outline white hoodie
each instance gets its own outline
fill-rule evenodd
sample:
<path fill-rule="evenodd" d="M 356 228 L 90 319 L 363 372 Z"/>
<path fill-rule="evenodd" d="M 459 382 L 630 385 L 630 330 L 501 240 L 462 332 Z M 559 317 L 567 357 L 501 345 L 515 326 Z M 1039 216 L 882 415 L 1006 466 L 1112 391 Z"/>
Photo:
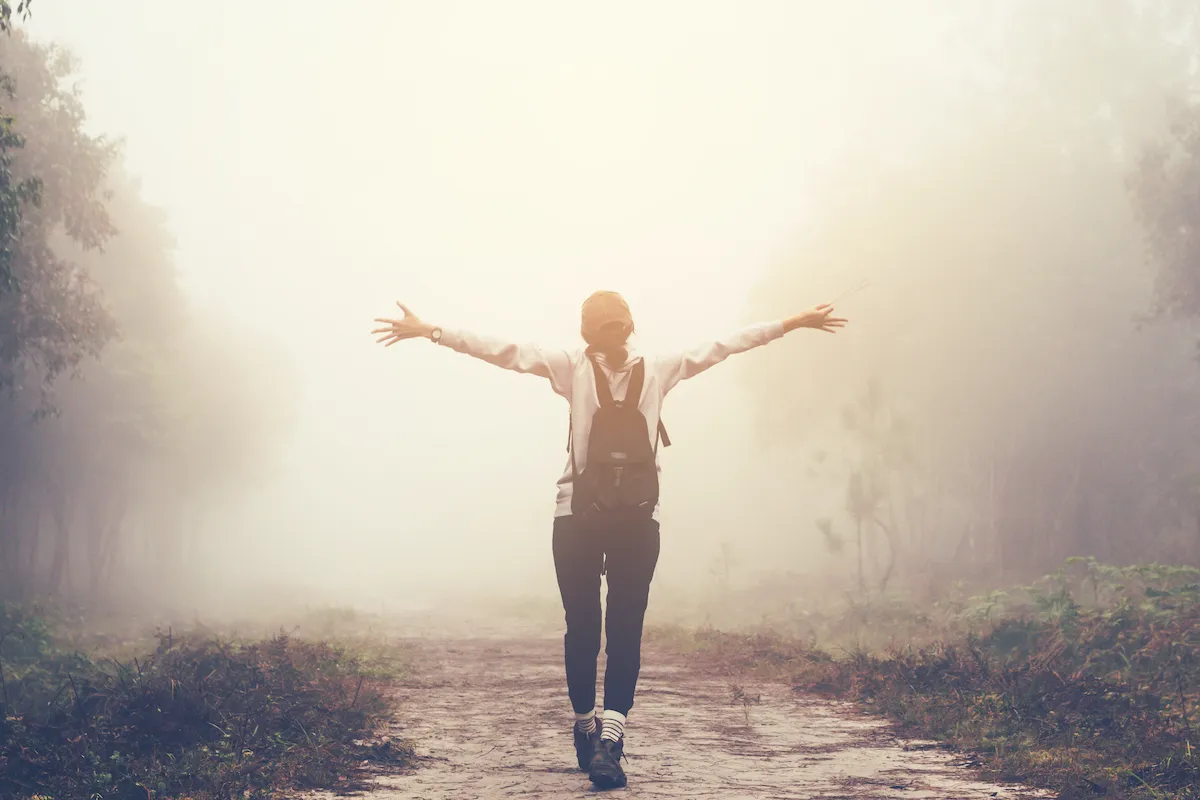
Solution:
<path fill-rule="evenodd" d="M 574 453 L 575 469 L 569 456 L 563 475 L 558 481 L 556 516 L 570 516 L 574 469 L 582 471 L 586 465 L 587 447 L 592 417 L 599 407 L 593 370 L 583 348 L 572 350 L 544 349 L 534 345 L 519 345 L 460 330 L 444 329 L 440 339 L 441 345 L 500 367 L 522 373 L 529 373 L 548 379 L 552 389 L 569 402 L 573 430 L 571 448 Z M 645 380 L 638 408 L 646 419 L 649 435 L 654 438 L 658 428 L 662 401 L 670 390 L 681 381 L 695 376 L 733 355 L 764 345 L 784 335 L 783 322 L 754 324 L 725 339 L 705 344 L 685 352 L 660 356 L 644 356 L 636 351 L 632 341 L 624 364 L 614 366 L 599 358 L 603 372 L 609 379 L 613 398 L 623 398 L 629 383 L 631 368 L 640 357 L 645 359 Z M 657 505 L 653 516 L 659 516 Z"/>

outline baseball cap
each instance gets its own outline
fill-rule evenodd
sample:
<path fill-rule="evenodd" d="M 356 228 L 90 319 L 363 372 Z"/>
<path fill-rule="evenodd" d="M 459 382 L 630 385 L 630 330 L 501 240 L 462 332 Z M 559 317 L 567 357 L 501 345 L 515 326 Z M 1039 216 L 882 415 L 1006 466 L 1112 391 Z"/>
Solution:
<path fill-rule="evenodd" d="M 611 291 L 596 291 L 584 301 L 581 311 L 581 333 L 585 341 L 592 343 L 601 330 L 611 325 L 618 325 L 632 332 L 633 324 L 632 316 L 627 303 L 619 293 Z"/>

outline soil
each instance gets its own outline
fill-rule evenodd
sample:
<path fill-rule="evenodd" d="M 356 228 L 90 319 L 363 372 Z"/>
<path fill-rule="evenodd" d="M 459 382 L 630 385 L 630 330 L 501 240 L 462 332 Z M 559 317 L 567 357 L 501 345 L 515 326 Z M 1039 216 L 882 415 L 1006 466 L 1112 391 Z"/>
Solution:
<path fill-rule="evenodd" d="M 794 798 L 1019 798 L 1039 796 L 1031 790 L 976 781 L 962 758 L 925 743 L 899 741 L 887 723 L 863 714 L 853 706 L 795 694 L 788 686 L 767 683 L 743 685 L 651 645 L 645 648 L 636 704 L 630 715 L 626 733 L 628 787 L 614 792 L 628 798 L 719 798 L 723 800 L 790 800 Z M 408 740 L 420 755 L 418 766 L 404 774 L 380 777 L 368 797 L 377 800 L 484 800 L 519 797 L 533 800 L 590 797 L 598 793 L 575 765 L 559 635 L 538 626 L 488 628 L 458 620 L 457 624 L 431 621 L 410 628 L 403 639 L 420 653 L 414 679 L 396 691 L 400 721 L 391 736 Z"/>

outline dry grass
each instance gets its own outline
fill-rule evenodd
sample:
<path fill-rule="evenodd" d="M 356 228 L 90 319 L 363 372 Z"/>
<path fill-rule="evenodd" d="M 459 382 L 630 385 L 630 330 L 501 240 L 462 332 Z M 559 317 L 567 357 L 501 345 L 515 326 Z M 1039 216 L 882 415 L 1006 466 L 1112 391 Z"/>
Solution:
<path fill-rule="evenodd" d="M 1195 750 L 1200 713 L 1200 570 L 1152 565 L 1117 569 L 1081 559 L 1034 585 L 976 598 L 950 616 L 913 608 L 905 624 L 922 646 L 845 650 L 770 632 L 726 633 L 713 630 L 657 630 L 652 636 L 734 673 L 784 678 L 801 690 L 857 701 L 897 722 L 905 731 L 972 751 L 989 777 L 1031 783 L 1058 791 L 1061 797 L 1195 798 L 1200 796 L 1200 759 Z M 896 631 L 896 608 L 889 604 L 888 623 Z M 850 611 L 861 619 L 861 607 Z"/>
<path fill-rule="evenodd" d="M 88 652 L 64 646 L 43 617 L 18 608 L 0 606 L 0 711 L 0 797 L 207 798 L 271 796 L 286 790 L 323 788 L 344 791 L 360 788 L 374 766 L 402 767 L 413 755 L 403 743 L 375 738 L 393 714 L 385 692 L 395 668 L 380 655 L 322 641 L 306 641 L 279 634 L 256 641 L 231 641 L 204 629 L 182 636 L 159 632 L 155 646 L 137 656 L 129 653 L 136 646 L 122 637 L 111 637 Z"/>

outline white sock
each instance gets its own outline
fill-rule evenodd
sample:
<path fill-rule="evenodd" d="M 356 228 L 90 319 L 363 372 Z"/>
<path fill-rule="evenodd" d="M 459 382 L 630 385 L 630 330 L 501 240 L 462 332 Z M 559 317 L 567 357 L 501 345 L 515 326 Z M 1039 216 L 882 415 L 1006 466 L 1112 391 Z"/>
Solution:
<path fill-rule="evenodd" d="M 623 736 L 626 720 L 626 716 L 618 712 L 606 709 L 603 713 L 603 720 L 601 738 L 612 741 L 620 741 Z"/>
<path fill-rule="evenodd" d="M 576 729 L 589 735 L 595 732 L 597 725 L 596 713 L 594 709 L 584 714 L 575 714 L 575 723 Z"/>

